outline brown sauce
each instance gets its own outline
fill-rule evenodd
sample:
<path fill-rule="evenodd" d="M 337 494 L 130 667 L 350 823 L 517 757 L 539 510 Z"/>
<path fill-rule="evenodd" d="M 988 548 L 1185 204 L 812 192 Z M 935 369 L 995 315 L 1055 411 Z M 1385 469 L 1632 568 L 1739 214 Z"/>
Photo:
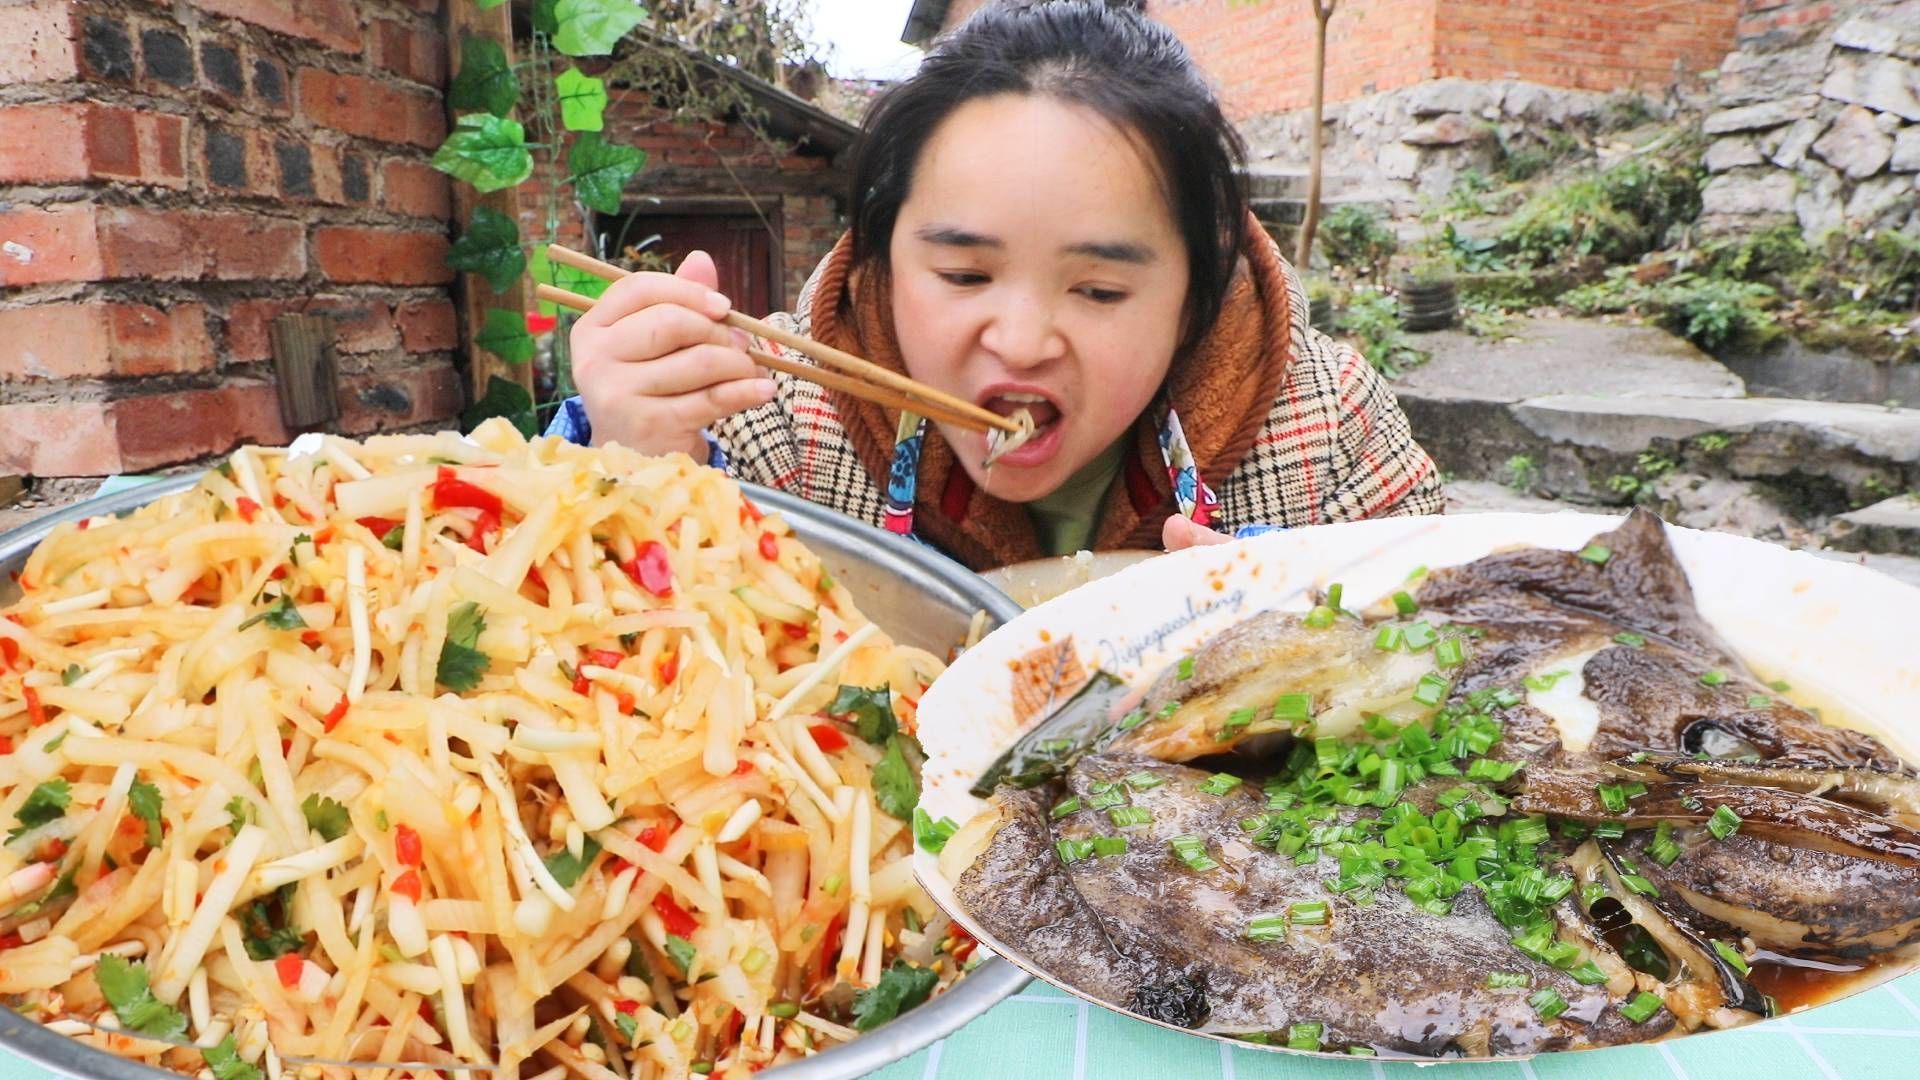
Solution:
<path fill-rule="evenodd" d="M 1750 980 L 1757 989 L 1773 998 L 1783 1014 L 1819 1005 L 1847 996 L 1875 974 L 1876 969 L 1892 958 L 1846 959 L 1822 960 L 1785 956 L 1761 950 L 1753 961 Z"/>

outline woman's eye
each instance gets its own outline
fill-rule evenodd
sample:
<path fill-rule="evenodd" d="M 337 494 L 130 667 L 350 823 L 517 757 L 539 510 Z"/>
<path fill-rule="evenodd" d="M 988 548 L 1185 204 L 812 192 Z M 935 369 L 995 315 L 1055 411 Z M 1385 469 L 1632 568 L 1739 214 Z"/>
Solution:
<path fill-rule="evenodd" d="M 1094 286 L 1086 286 L 1077 290 L 1080 294 L 1097 303 L 1104 304 L 1115 304 L 1127 298 L 1128 294 L 1124 291 Z"/>
<path fill-rule="evenodd" d="M 946 283 L 957 286 L 974 286 L 986 283 L 988 279 L 985 274 L 975 271 L 936 271 L 937 276 Z"/>

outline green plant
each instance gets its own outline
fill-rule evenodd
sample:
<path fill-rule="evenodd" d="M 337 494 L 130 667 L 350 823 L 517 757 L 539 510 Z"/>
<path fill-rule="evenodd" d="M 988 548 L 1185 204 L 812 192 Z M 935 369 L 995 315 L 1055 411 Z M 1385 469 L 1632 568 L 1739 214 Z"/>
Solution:
<path fill-rule="evenodd" d="M 1637 495 L 1643 487 L 1643 482 L 1640 477 L 1630 474 L 1614 474 L 1608 478 L 1607 485 L 1608 489 L 1618 494 L 1631 497 Z"/>
<path fill-rule="evenodd" d="M 1732 439 L 1724 433 L 1708 433 L 1694 438 L 1694 445 L 1704 453 L 1713 454 L 1723 452 L 1731 446 Z"/>
<path fill-rule="evenodd" d="M 1649 286 L 1635 281 L 1630 268 L 1615 268 L 1602 282 L 1572 290 L 1560 299 L 1563 304 L 1578 313 L 1633 312 L 1683 336 L 1710 352 L 1732 345 L 1758 346 L 1778 335 L 1780 326 L 1770 308 L 1777 294 L 1766 285 L 1680 273 Z"/>
<path fill-rule="evenodd" d="M 1397 305 L 1392 296 L 1376 291 L 1368 291 L 1354 295 L 1336 322 L 1336 328 L 1354 341 L 1355 346 L 1374 367 L 1389 377 L 1397 377 L 1405 368 L 1418 365 L 1428 359 L 1428 354 L 1408 343 L 1399 325 Z"/>
<path fill-rule="evenodd" d="M 1349 267 L 1356 274 L 1379 278 L 1387 260 L 1398 251 L 1398 239 L 1382 214 L 1367 207 L 1349 204 L 1333 208 L 1320 224 L 1321 245 L 1330 264 L 1336 268 Z"/>
<path fill-rule="evenodd" d="M 1441 284 L 1452 280 L 1455 276 L 1455 268 L 1451 261 L 1443 257 L 1428 257 L 1413 263 L 1406 270 L 1401 279 L 1403 283 L 1419 287 Z"/>
<path fill-rule="evenodd" d="M 1524 494 L 1534 488 L 1539 478 L 1539 470 L 1531 455 L 1521 454 L 1512 456 L 1504 463 L 1505 483 L 1513 491 Z"/>
<path fill-rule="evenodd" d="M 1489 236 L 1479 237 L 1468 236 L 1459 232 L 1452 222 L 1447 222 L 1430 246 L 1442 257 L 1449 261 L 1463 273 L 1484 273 L 1511 269 L 1509 262 L 1500 251 L 1501 243 L 1498 238 Z"/>
<path fill-rule="evenodd" d="M 1656 479 L 1672 471 L 1678 465 L 1674 460 L 1656 452 L 1649 450 L 1637 454 L 1637 473 L 1647 479 Z"/>
<path fill-rule="evenodd" d="M 1498 340 L 1513 336 L 1513 330 L 1520 320 L 1497 304 L 1484 300 L 1467 300 L 1461 304 L 1462 327 L 1474 336 Z"/>
<path fill-rule="evenodd" d="M 1661 244 L 1675 227 L 1692 221 L 1699 213 L 1699 169 L 1654 158 L 1632 158 L 1596 175 L 1583 177 L 1539 193 L 1522 206 L 1498 236 L 1500 252 L 1529 265 L 1549 265 L 1592 254 L 1614 262 L 1632 261 Z"/>

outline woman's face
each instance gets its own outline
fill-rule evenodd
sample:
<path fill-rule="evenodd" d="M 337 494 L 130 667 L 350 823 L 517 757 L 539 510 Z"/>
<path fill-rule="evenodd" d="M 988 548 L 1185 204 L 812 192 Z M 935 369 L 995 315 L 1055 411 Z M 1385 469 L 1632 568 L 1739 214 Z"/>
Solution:
<path fill-rule="evenodd" d="M 1006 416 L 1027 407 L 1038 431 L 1027 444 L 983 470 L 987 436 L 942 424 L 940 429 L 977 485 L 1001 498 L 1023 503 L 1049 494 L 1127 431 L 1155 394 L 1169 367 L 1180 332 L 1188 282 L 1187 251 L 1168 208 L 1158 172 L 1129 135 L 1087 109 L 1032 95 L 1004 95 L 971 101 L 954 111 L 932 135 L 919 158 L 890 242 L 893 317 L 905 365 L 912 377 Z"/>

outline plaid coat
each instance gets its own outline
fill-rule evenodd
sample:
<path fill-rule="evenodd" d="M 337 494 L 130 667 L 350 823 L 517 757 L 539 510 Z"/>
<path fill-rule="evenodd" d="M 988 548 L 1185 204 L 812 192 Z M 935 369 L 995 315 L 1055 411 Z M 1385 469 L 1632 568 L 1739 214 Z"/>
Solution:
<path fill-rule="evenodd" d="M 1289 266 L 1285 271 L 1290 292 L 1291 364 L 1261 431 L 1250 450 L 1216 490 L 1221 502 L 1215 526 L 1227 532 L 1251 524 L 1295 527 L 1384 516 L 1439 513 L 1444 497 L 1434 464 L 1417 442 L 1389 387 L 1359 353 L 1307 326 L 1308 304 L 1298 277 Z M 771 402 L 720 421 L 711 432 L 738 479 L 780 489 L 876 525 L 882 523 L 883 493 L 861 463 L 827 392 L 816 384 L 775 372 L 776 394 Z M 768 321 L 809 337 L 812 295 L 819 280 L 818 270 L 801 295 L 796 315 L 774 315 Z M 782 354 L 804 364 L 806 358 L 782 349 Z"/>

